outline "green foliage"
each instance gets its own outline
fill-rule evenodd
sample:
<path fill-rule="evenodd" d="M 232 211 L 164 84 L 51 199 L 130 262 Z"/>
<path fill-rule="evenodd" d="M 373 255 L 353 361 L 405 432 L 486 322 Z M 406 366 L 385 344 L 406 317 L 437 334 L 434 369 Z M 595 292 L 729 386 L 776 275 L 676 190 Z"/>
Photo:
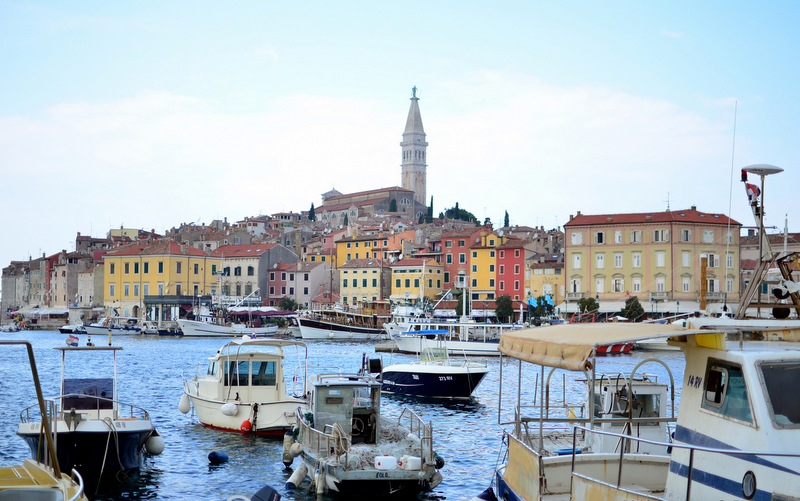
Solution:
<path fill-rule="evenodd" d="M 428 223 L 432 223 L 433 221 L 433 197 L 431 196 L 429 208 L 428 206 L 427 211 L 426 222 Z"/>
<path fill-rule="evenodd" d="M 640 318 L 644 313 L 644 309 L 639 301 L 637 296 L 633 296 L 626 299 L 625 304 L 621 312 L 621 315 L 631 320 L 636 320 Z"/>
<path fill-rule="evenodd" d="M 506 227 L 506 228 L 510 226 L 510 220 L 509 215 L 507 211 L 505 211 L 504 222 L 504 227 Z"/>
<path fill-rule="evenodd" d="M 295 300 L 288 296 L 284 296 L 279 303 L 278 308 L 284 311 L 296 311 L 298 308 L 298 304 Z"/>
<path fill-rule="evenodd" d="M 346 213 L 343 221 L 343 225 L 345 226 L 349 225 L 349 219 L 347 214 Z"/>
<path fill-rule="evenodd" d="M 496 315 L 502 322 L 506 322 L 512 316 L 514 312 L 513 307 L 513 303 L 510 295 L 504 295 L 499 296 L 495 299 L 496 307 L 495 311 Z"/>
<path fill-rule="evenodd" d="M 463 296 L 463 291 L 458 291 L 454 290 L 452 293 L 454 302 L 456 300 L 455 311 L 456 315 L 460 317 L 464 314 Z"/>
<path fill-rule="evenodd" d="M 397 212 L 397 203 L 396 199 L 392 199 L 390 202 L 388 211 L 391 212 Z"/>
<path fill-rule="evenodd" d="M 418 220 L 418 224 L 423 224 L 425 221 L 425 216 L 422 214 L 421 213 Z"/>
<path fill-rule="evenodd" d="M 594 297 L 584 297 L 578 301 L 578 307 L 579 313 L 589 312 L 590 313 L 594 313 L 599 310 L 599 306 L 597 302 Z"/>
<path fill-rule="evenodd" d="M 448 209 L 442 214 L 440 214 L 440 217 L 446 217 L 450 219 L 462 220 L 475 223 L 476 225 L 480 223 L 477 218 L 470 212 L 460 208 L 458 202 L 457 202 L 453 208 Z"/>
<path fill-rule="evenodd" d="M 315 208 L 314 203 L 312 203 L 309 211 L 308 216 L 309 221 L 316 221 Z"/>

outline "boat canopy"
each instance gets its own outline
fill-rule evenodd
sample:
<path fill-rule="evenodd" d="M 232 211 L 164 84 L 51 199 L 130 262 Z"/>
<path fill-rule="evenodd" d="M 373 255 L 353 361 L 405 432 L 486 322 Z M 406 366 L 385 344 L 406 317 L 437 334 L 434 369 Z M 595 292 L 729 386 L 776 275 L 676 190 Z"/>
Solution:
<path fill-rule="evenodd" d="M 572 324 L 508 331 L 502 333 L 499 347 L 499 351 L 506 356 L 544 366 L 576 371 L 591 370 L 591 357 L 597 346 L 624 343 L 631 343 L 648 339 L 665 338 L 672 336 L 697 333 L 677 325 L 636 323 L 632 324 L 615 323 Z"/>

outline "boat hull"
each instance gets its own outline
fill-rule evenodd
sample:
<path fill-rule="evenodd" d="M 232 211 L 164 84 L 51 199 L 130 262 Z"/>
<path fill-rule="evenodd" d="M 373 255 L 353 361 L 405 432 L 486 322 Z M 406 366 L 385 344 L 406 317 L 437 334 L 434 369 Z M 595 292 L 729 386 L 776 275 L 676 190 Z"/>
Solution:
<path fill-rule="evenodd" d="M 469 398 L 480 383 L 488 371 L 485 367 L 468 368 L 460 367 L 419 364 L 400 364 L 387 367 L 382 373 L 382 392 L 423 397 L 452 398 Z"/>
<path fill-rule="evenodd" d="M 113 480 L 120 471 L 127 472 L 139 468 L 145 445 L 148 439 L 155 431 L 150 420 L 138 420 L 114 419 L 109 421 L 113 424 L 113 431 L 109 426 L 108 421 L 96 420 L 81 421 L 71 432 L 69 427 L 61 418 L 56 423 L 57 435 L 57 455 L 60 467 L 64 471 L 78 470 L 88 485 L 93 485 L 104 480 Z M 40 457 L 45 453 L 39 449 L 44 446 L 40 440 L 41 422 L 21 423 L 17 433 L 29 447 L 33 457 Z"/>
<path fill-rule="evenodd" d="M 99 336 L 104 335 L 108 335 L 109 330 L 113 336 L 124 335 L 137 335 L 141 333 L 141 329 L 137 327 L 135 328 L 126 328 L 102 326 L 84 325 L 84 330 L 87 335 L 95 335 Z"/>
<path fill-rule="evenodd" d="M 202 322 L 182 319 L 177 322 L 184 336 L 193 337 L 229 337 L 246 335 L 257 336 L 267 336 L 276 334 L 278 329 L 277 325 L 271 325 L 259 327 L 247 327 L 242 324 L 235 324 L 231 326 L 218 325 L 207 322 Z"/>
<path fill-rule="evenodd" d="M 207 399 L 187 393 L 197 416 L 198 420 L 203 426 L 222 431 L 270 436 L 279 436 L 292 429 L 295 422 L 294 416 L 298 406 L 305 406 L 305 402 L 301 399 L 253 404 L 234 402 L 238 408 L 234 416 L 225 415 L 222 411 L 222 406 L 229 402 Z M 250 421 L 250 427 L 242 427 L 245 421 Z M 257 404 L 257 413 L 253 411 L 253 406 Z M 255 415 L 255 427 L 252 423 Z"/>
<path fill-rule="evenodd" d="M 386 339 L 387 335 L 385 331 L 381 328 L 362 327 L 350 325 L 344 325 L 332 322 L 309 318 L 298 318 L 300 332 L 302 339 L 323 339 L 346 340 L 365 340 Z"/>
<path fill-rule="evenodd" d="M 400 352 L 419 355 L 426 348 L 432 348 L 445 347 L 449 355 L 488 356 L 500 356 L 499 348 L 499 343 L 495 341 L 471 341 L 449 340 L 438 340 L 428 339 L 422 336 L 410 335 L 401 335 L 393 337 L 396 343 Z"/>

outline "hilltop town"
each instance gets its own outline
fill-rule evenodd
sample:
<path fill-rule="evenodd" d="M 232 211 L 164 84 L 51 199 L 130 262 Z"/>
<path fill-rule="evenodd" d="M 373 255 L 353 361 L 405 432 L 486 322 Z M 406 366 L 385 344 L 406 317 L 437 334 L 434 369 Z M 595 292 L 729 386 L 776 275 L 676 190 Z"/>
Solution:
<path fill-rule="evenodd" d="M 2 270 L 2 323 L 14 318 L 53 318 L 82 323 L 109 314 L 165 320 L 179 319 L 199 303 L 238 304 L 246 298 L 266 306 L 295 306 L 301 309 L 354 306 L 365 301 L 438 304 L 433 314 L 456 317 L 456 312 L 481 320 L 497 321 L 499 298 L 514 311 L 503 315 L 503 321 L 528 321 L 530 301 L 545 297 L 556 314 L 567 315 L 588 309 L 607 316 L 620 312 L 630 298 L 636 297 L 649 317 L 706 309 L 719 312 L 737 304 L 758 259 L 758 239 L 752 234 L 740 236 L 742 224 L 722 214 L 703 212 L 694 206 L 681 210 L 650 212 L 638 207 L 625 214 L 574 214 L 562 229 L 509 224 L 507 212 L 502 227 L 478 219 L 457 204 L 434 216 L 433 197 L 427 194 L 427 143 L 415 87 L 401 143 L 401 185 L 345 194 L 335 190 L 322 194 L 320 205 L 303 210 L 248 217 L 231 223 L 224 219 L 205 224 L 179 224 L 162 234 L 147 229 L 112 228 L 103 239 L 77 234 L 74 252 L 61 251 L 11 262 Z M 785 236 L 793 249 L 799 245 L 797 234 Z"/>

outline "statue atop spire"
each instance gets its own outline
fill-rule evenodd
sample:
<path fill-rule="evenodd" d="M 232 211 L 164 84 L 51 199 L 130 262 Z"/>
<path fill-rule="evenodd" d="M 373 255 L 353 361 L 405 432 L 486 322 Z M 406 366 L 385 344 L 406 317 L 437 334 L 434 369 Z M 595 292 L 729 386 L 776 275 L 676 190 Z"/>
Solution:
<path fill-rule="evenodd" d="M 416 94 L 417 88 L 418 87 L 414 86 L 412 88 L 412 98 L 416 98 Z"/>

